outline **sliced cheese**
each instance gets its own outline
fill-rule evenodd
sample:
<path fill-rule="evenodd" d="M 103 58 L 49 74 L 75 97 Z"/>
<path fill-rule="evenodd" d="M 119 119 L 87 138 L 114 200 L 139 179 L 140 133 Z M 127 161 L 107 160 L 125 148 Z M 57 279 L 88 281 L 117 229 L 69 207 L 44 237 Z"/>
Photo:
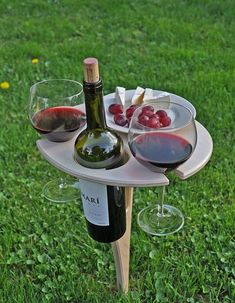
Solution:
<path fill-rule="evenodd" d="M 149 88 L 145 88 L 144 97 L 143 98 L 143 102 L 147 102 L 148 100 L 152 100 L 154 98 L 153 94 L 153 90 Z"/>
<path fill-rule="evenodd" d="M 136 89 L 134 94 L 131 100 L 131 104 L 134 105 L 139 105 L 143 103 L 143 99 L 145 90 L 141 87 L 138 86 Z"/>
<path fill-rule="evenodd" d="M 116 102 L 122 104 L 124 107 L 125 103 L 125 93 L 126 89 L 123 87 L 116 86 L 118 87 L 116 87 L 115 96 Z"/>
<path fill-rule="evenodd" d="M 162 101 L 166 102 L 166 104 L 165 108 L 168 108 L 170 104 L 171 100 L 170 94 L 166 92 L 162 92 L 164 93 L 159 94 L 156 99 L 158 101 Z"/>

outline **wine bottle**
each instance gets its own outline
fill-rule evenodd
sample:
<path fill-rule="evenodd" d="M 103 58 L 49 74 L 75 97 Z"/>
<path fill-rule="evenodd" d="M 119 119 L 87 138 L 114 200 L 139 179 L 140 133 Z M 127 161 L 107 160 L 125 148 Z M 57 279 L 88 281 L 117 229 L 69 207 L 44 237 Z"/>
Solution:
<path fill-rule="evenodd" d="M 87 122 L 87 127 L 78 136 L 75 141 L 74 156 L 78 163 L 86 167 L 96 169 L 111 169 L 122 165 L 124 158 L 124 149 L 122 140 L 119 135 L 107 127 L 105 116 L 103 100 L 103 87 L 102 80 L 99 75 L 98 60 L 95 58 L 86 58 L 84 61 L 84 75 L 83 88 L 84 92 Z M 96 241 L 108 243 L 118 240 L 125 232 L 126 226 L 125 192 L 124 187 L 105 185 L 80 179 L 80 187 L 83 206 L 85 216 L 89 235 Z M 95 174 L 99 175 L 98 171 L 93 173 L 95 178 Z"/>

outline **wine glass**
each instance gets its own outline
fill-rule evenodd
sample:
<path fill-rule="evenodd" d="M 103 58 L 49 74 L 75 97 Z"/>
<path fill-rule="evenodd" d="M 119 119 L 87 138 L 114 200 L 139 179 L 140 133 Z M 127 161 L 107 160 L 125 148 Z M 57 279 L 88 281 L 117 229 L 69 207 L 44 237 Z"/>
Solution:
<path fill-rule="evenodd" d="M 191 111 L 183 105 L 177 103 L 164 101 L 152 101 L 139 107 L 134 112 L 130 124 L 128 134 L 128 144 L 133 155 L 139 162 L 153 171 L 158 172 L 165 173 L 176 168 L 190 158 L 195 148 L 197 140 L 197 134 L 195 120 Z M 141 210 L 138 215 L 138 224 L 147 233 L 160 236 L 172 234 L 180 230 L 184 223 L 184 217 L 180 210 L 171 205 L 164 204 L 165 185 L 161 192 L 160 202 L 155 205 L 151 205 Z"/>
<path fill-rule="evenodd" d="M 83 104 L 84 100 L 83 88 L 82 84 L 76 81 L 65 79 L 54 79 L 38 82 L 31 86 L 28 107 L 28 114 L 31 124 L 38 133 L 49 141 L 60 142 L 71 140 L 86 123 L 86 118 L 84 113 L 80 108 L 79 104 Z M 61 178 L 58 180 L 50 180 L 43 188 L 42 193 L 44 197 L 53 202 L 62 203 L 78 199 L 78 182 L 65 178 Z"/>

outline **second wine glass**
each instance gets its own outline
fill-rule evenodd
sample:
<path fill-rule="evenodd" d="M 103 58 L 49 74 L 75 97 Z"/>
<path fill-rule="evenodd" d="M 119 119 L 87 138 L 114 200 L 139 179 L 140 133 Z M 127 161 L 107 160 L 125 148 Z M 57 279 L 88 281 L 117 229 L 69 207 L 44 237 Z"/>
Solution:
<path fill-rule="evenodd" d="M 195 148 L 197 140 L 197 134 L 194 117 L 190 110 L 181 104 L 171 102 L 155 101 L 144 105 L 135 110 L 130 123 L 128 134 L 128 141 L 130 149 L 133 155 L 139 162 L 153 171 L 160 173 L 165 173 L 176 168 L 190 158 Z M 173 206 L 164 204 L 165 187 L 163 185 L 160 200 L 157 204 L 149 206 L 140 211 L 138 215 L 138 224 L 147 233 L 160 236 L 171 234 L 176 232 L 181 229 L 184 223 L 184 217 L 180 210 Z"/>
<path fill-rule="evenodd" d="M 49 141 L 60 142 L 71 140 L 86 123 L 86 118 L 84 112 L 80 109 L 80 105 L 84 102 L 84 97 L 82 84 L 76 81 L 65 79 L 53 79 L 51 80 L 44 80 L 33 85 L 30 89 L 28 112 L 29 118 L 32 125 L 38 133 Z M 43 196 L 47 199 L 53 202 L 62 203 L 75 200 L 79 197 L 78 188 L 78 182 L 69 178 L 61 178 L 58 180 L 50 180 L 43 188 Z"/>

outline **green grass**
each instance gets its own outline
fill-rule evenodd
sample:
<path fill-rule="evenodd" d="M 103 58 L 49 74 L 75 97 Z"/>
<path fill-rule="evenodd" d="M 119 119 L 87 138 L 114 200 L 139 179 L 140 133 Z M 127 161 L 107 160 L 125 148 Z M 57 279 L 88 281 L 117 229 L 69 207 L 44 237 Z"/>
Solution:
<path fill-rule="evenodd" d="M 0 12 L 0 82 L 7 81 L 11 84 L 8 90 L 0 89 L 0 117 L 1 121 L 0 146 L 0 303 L 39 302 L 75 302 L 98 303 L 102 302 L 225 303 L 235 303 L 235 230 L 234 217 L 235 175 L 234 168 L 235 150 L 234 146 L 235 48 L 235 5 L 233 0 L 184 1 L 180 0 L 114 1 L 38 0 L 2 0 Z M 82 60 L 88 56 L 96 56 L 99 60 L 106 93 L 113 92 L 117 84 L 133 90 L 137 85 L 169 91 L 182 96 L 191 101 L 197 109 L 197 118 L 211 133 L 214 143 L 213 155 L 209 164 L 194 176 L 183 182 L 171 174 L 171 182 L 167 194 L 168 203 L 179 207 L 186 216 L 185 227 L 177 235 L 161 238 L 148 236 L 137 227 L 136 218 L 138 211 L 156 198 L 157 189 L 136 189 L 134 195 L 133 223 L 131 243 L 130 278 L 130 291 L 126 296 L 116 292 L 115 283 L 115 270 L 110 246 L 94 242 L 87 235 L 80 202 L 57 206 L 46 202 L 41 196 L 41 190 L 45 182 L 62 174 L 42 158 L 35 145 L 38 136 L 29 124 L 26 112 L 29 88 L 36 81 L 48 78 L 61 78 L 82 79 Z M 32 57 L 40 58 L 39 64 L 34 66 L 31 62 Z"/>

